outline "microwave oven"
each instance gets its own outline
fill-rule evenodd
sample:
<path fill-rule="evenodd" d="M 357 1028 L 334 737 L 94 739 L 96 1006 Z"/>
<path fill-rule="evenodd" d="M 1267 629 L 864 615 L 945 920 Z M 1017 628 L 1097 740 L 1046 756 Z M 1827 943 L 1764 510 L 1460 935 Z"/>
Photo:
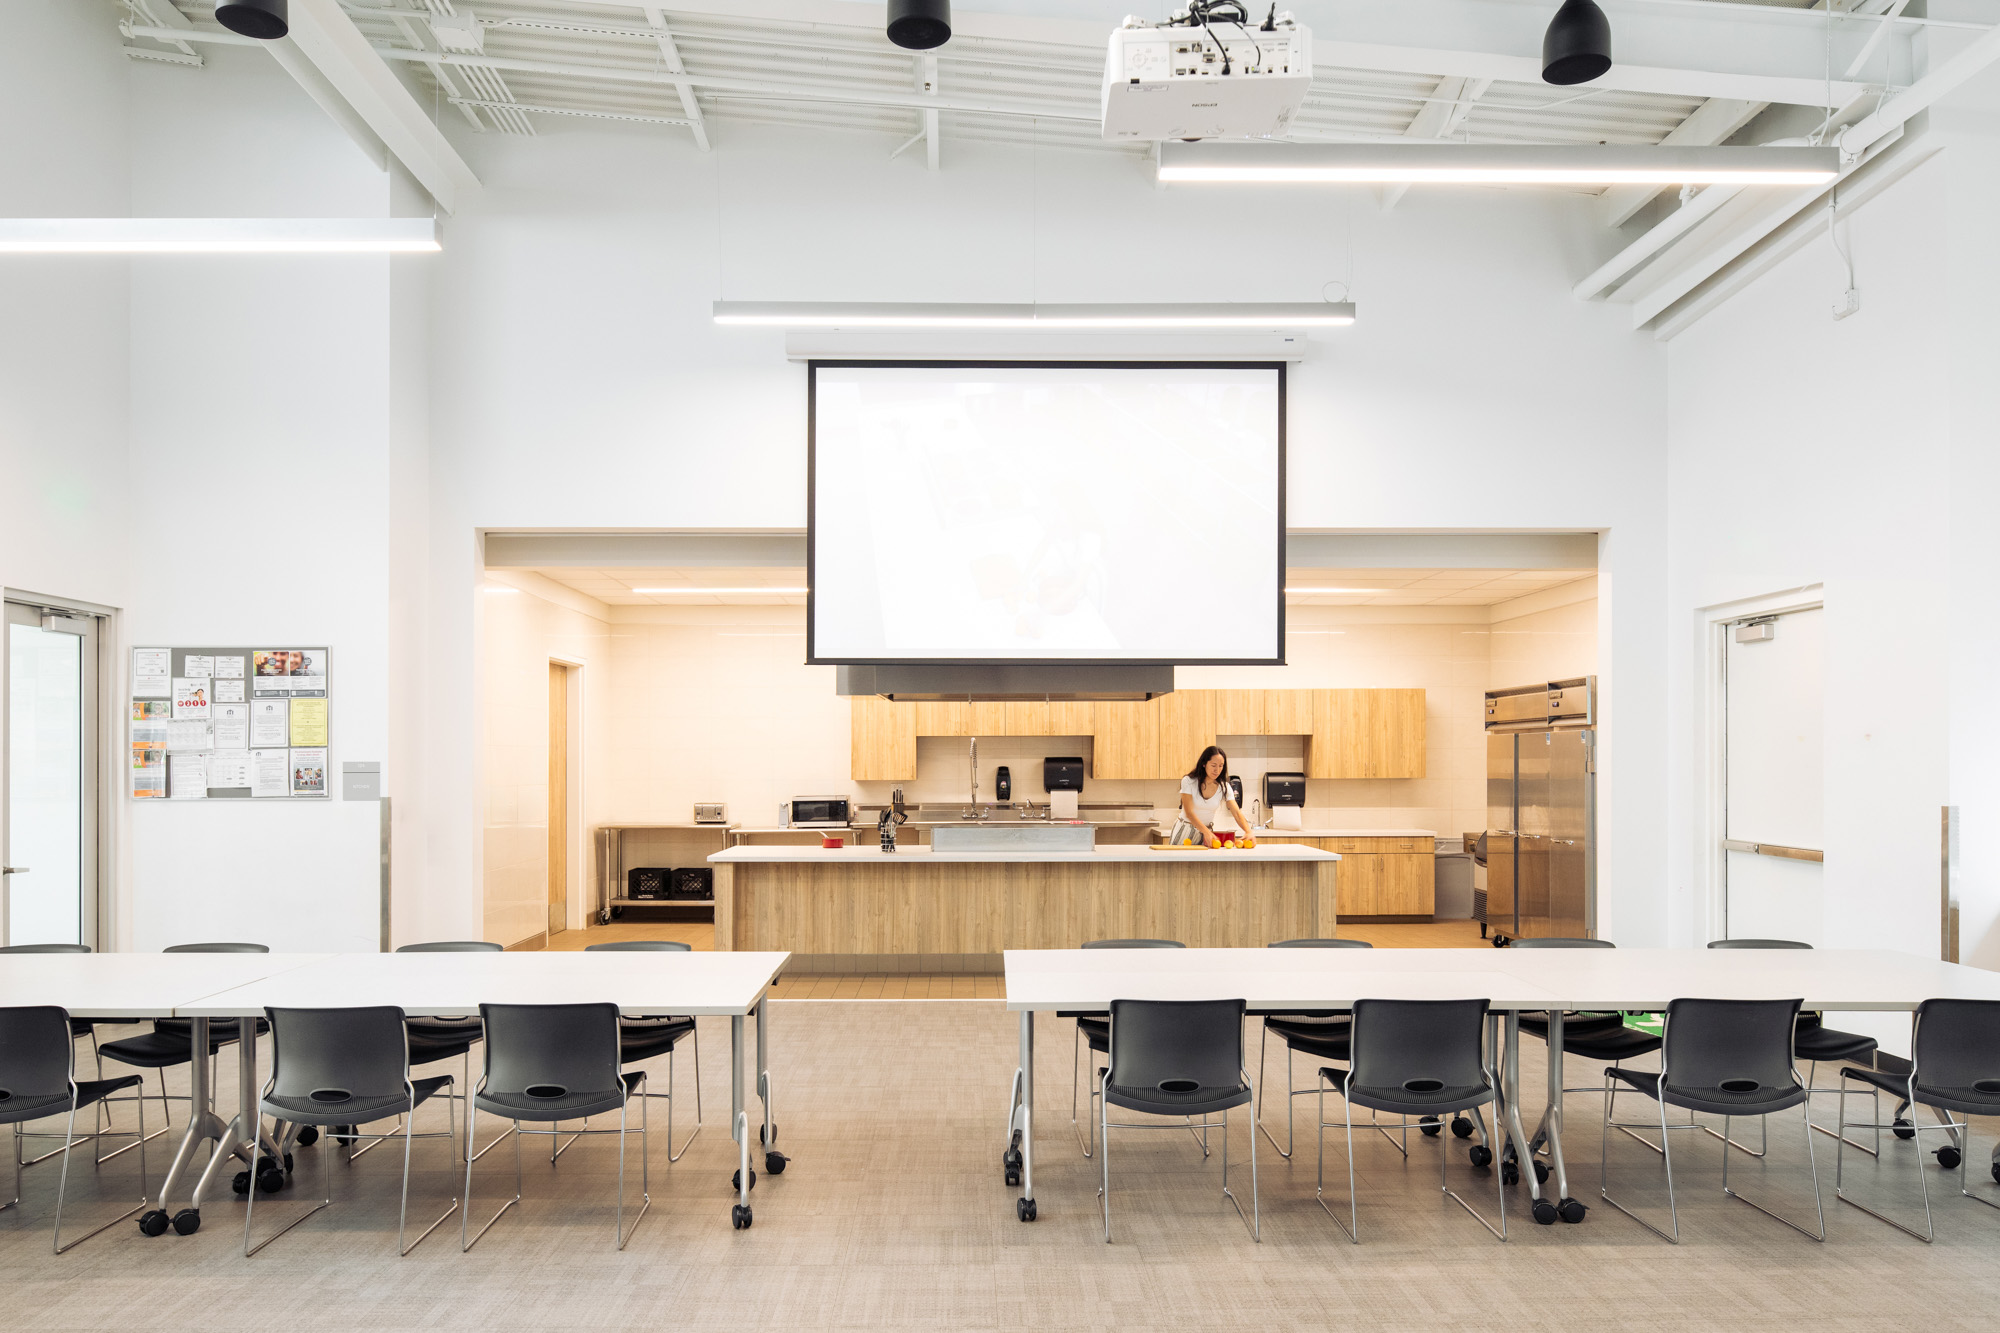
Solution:
<path fill-rule="evenodd" d="M 847 827 L 851 819 L 851 801 L 845 796 L 814 796 L 793 798 L 788 805 L 790 827 Z"/>

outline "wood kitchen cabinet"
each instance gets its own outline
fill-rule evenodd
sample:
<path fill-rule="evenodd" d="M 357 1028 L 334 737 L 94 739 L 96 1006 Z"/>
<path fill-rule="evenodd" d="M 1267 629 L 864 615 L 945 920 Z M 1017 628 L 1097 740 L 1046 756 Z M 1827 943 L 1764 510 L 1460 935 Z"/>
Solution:
<path fill-rule="evenodd" d="M 1007 735 L 1007 704 L 1000 702 L 921 702 L 914 704 L 916 735 L 927 736 L 966 737 Z"/>
<path fill-rule="evenodd" d="M 1216 743 L 1215 696 L 1219 690 L 1176 690 L 1154 700 L 1159 712 L 1157 765 L 1151 777 L 1177 779 L 1186 775 L 1204 747 Z"/>
<path fill-rule="evenodd" d="M 873 695 L 851 697 L 851 777 L 858 781 L 910 781 L 917 777 L 916 740 L 918 732 L 917 710 L 921 705 L 901 704 Z"/>
<path fill-rule="evenodd" d="M 1313 724 L 1307 757 L 1307 777 L 1327 779 L 1401 779 L 1426 776 L 1425 692 L 1420 689 L 1339 689 L 1313 691 Z"/>
<path fill-rule="evenodd" d="M 1396 916 L 1432 917 L 1434 910 L 1434 838 L 1411 836 L 1284 837 L 1265 833 L 1258 842 L 1285 842 L 1319 847 L 1342 855 L 1336 873 L 1336 911 L 1338 918 Z"/>
<path fill-rule="evenodd" d="M 1150 779 L 1157 776 L 1160 763 L 1159 724 L 1159 699 L 1140 702 L 1097 702 L 1093 706 L 1094 759 L 1091 776 L 1095 779 Z"/>
<path fill-rule="evenodd" d="M 1000 734 L 1011 737 L 1088 736 L 1094 734 L 1095 722 L 1094 705 L 1088 702 L 1058 701 L 1015 701 L 1004 704 L 1004 729 Z"/>
<path fill-rule="evenodd" d="M 1313 731 L 1313 692 L 1306 690 L 1273 690 L 1261 690 L 1263 713 L 1263 730 L 1259 734 L 1275 736 L 1310 736 Z"/>
<path fill-rule="evenodd" d="M 1205 692 L 1212 696 L 1213 727 L 1216 735 L 1237 736 L 1260 736 L 1269 734 L 1266 728 L 1266 691 L 1226 689 Z"/>

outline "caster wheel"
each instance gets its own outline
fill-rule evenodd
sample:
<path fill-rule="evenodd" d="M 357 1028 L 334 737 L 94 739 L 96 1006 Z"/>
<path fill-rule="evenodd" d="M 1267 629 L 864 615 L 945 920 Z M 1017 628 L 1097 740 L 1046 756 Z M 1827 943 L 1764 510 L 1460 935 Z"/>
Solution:
<path fill-rule="evenodd" d="M 1551 1173 L 1549 1167 L 1544 1163 L 1536 1160 L 1534 1167 L 1537 1183 L 1546 1183 Z"/>
<path fill-rule="evenodd" d="M 741 1169 L 732 1173 L 731 1182 L 731 1188 L 740 1192 L 742 1188 L 741 1177 Z M 754 1190 L 757 1180 L 757 1174 L 753 1168 L 750 1172 L 749 1181 L 749 1189 Z"/>
<path fill-rule="evenodd" d="M 738 1230 L 748 1229 L 752 1224 L 752 1210 L 749 1206 L 741 1204 L 732 1205 L 731 1220 L 733 1229 Z"/>
<path fill-rule="evenodd" d="M 139 1228 L 142 1234 L 149 1237 L 156 1237 L 165 1233 L 169 1226 L 168 1214 L 160 1210 L 150 1210 L 139 1217 Z"/>
<path fill-rule="evenodd" d="M 1005 1173 L 1004 1182 L 1009 1188 L 1017 1188 L 1021 1183 L 1021 1177 L 1020 1173 L 1010 1170 Z"/>
<path fill-rule="evenodd" d="M 238 1195 L 247 1195 L 249 1191 L 250 1176 L 248 1171 L 238 1171 L 232 1179 L 232 1192 Z"/>
<path fill-rule="evenodd" d="M 767 1173 L 773 1176 L 782 1174 L 786 1168 L 789 1160 L 784 1154 L 772 1150 L 766 1152 L 764 1159 Z"/>
<path fill-rule="evenodd" d="M 1546 1199 L 1538 1199 L 1533 1202 L 1532 1209 L 1533 1220 L 1538 1224 L 1547 1226 L 1555 1224 L 1559 1217 L 1559 1210 L 1556 1204 Z"/>
<path fill-rule="evenodd" d="M 1036 1220 L 1037 1216 L 1036 1200 L 1025 1198 L 1017 1200 L 1017 1218 L 1023 1222 L 1031 1222 Z"/>
<path fill-rule="evenodd" d="M 615 920 L 621 919 L 624 914 L 624 909 L 621 907 L 613 907 L 610 912 L 611 919 Z M 747 1219 L 741 1224 L 746 1227 L 750 1224 Z"/>
<path fill-rule="evenodd" d="M 1460 1116 L 1454 1118 L 1451 1124 L 1452 1133 L 1456 1137 L 1462 1139 L 1470 1138 L 1473 1133 L 1473 1125 L 1469 1118 Z"/>
<path fill-rule="evenodd" d="M 292 1152 L 286 1152 L 283 1158 L 283 1169 L 289 1175 L 294 1169 L 294 1161 Z"/>
<path fill-rule="evenodd" d="M 1573 1198 L 1565 1198 L 1558 1206 L 1559 1216 L 1563 1222 L 1572 1224 L 1581 1223 L 1588 1211 L 1587 1206 Z"/>
<path fill-rule="evenodd" d="M 285 1171 L 273 1168 L 258 1172 L 257 1187 L 263 1193 L 270 1194 L 278 1192 L 284 1188 L 287 1182 Z"/>
<path fill-rule="evenodd" d="M 172 1220 L 172 1227 L 177 1234 L 184 1236 L 193 1234 L 200 1229 L 201 1221 L 199 1210 L 190 1208 L 177 1213 Z"/>
<path fill-rule="evenodd" d="M 301 1147 L 307 1147 L 317 1142 L 320 1136 L 320 1132 L 318 1126 L 307 1126 L 301 1128 L 295 1140 L 296 1144 Z"/>
<path fill-rule="evenodd" d="M 1996 1183 L 2000 1183 L 2000 1162 L 1995 1162 L 1991 1168 L 1991 1173 Z"/>
<path fill-rule="evenodd" d="M 765 1128 L 760 1124 L 758 1128 L 758 1143 L 762 1146 L 774 1145 L 778 1136 L 778 1127 L 774 1122 L 770 1128 L 768 1143 L 767 1141 Z"/>
<path fill-rule="evenodd" d="M 1017 1149 L 1011 1148 L 1003 1152 L 1002 1157 L 1003 1169 L 1010 1173 L 1019 1173 L 1023 1168 L 1024 1163 L 1022 1153 Z"/>
<path fill-rule="evenodd" d="M 1503 1184 L 1510 1186 L 1517 1184 L 1520 1178 L 1519 1168 L 1510 1163 L 1502 1166 L 1501 1176 Z"/>
<path fill-rule="evenodd" d="M 1425 1116 L 1420 1119 L 1420 1132 L 1426 1137 L 1438 1137 L 1442 1131 L 1442 1125 L 1438 1118 L 1433 1116 Z"/>
<path fill-rule="evenodd" d="M 1490 1148 L 1482 1144 L 1471 1147 L 1468 1155 L 1471 1165 L 1478 1168 L 1488 1168 L 1492 1163 L 1493 1157 Z"/>
<path fill-rule="evenodd" d="M 1948 1170 L 1957 1168 L 1962 1160 L 1960 1151 L 1955 1147 L 1946 1146 L 1935 1150 L 1935 1155 L 1941 1167 Z"/>
<path fill-rule="evenodd" d="M 1914 1127 L 1908 1119 L 1897 1118 L 1893 1123 L 1892 1132 L 1897 1139 L 1909 1140 L 1914 1138 L 1916 1132 Z"/>

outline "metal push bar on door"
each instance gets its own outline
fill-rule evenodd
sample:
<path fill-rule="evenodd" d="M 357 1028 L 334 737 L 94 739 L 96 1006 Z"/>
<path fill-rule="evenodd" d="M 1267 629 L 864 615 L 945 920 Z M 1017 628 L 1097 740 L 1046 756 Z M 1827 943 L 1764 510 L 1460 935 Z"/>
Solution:
<path fill-rule="evenodd" d="M 1722 843 L 1725 850 L 1749 853 L 1771 857 L 1820 863 L 1824 861 L 1824 850 L 1794 847 L 1736 839 L 1724 839 Z"/>

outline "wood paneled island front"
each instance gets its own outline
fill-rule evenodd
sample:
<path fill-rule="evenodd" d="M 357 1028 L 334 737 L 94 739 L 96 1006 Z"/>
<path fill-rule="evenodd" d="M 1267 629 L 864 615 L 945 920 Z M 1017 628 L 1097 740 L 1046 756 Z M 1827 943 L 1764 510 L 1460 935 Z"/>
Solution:
<path fill-rule="evenodd" d="M 714 870 L 716 950 L 789 950 L 795 971 L 878 972 L 997 971 L 1005 949 L 1072 948 L 1099 938 L 1166 938 L 1195 947 L 1261 947 L 1278 940 L 1333 934 L 1337 853 L 1309 846 L 1269 844 L 1245 851 L 1165 851 L 1143 846 L 1104 846 L 1088 851 L 937 852 L 917 846 L 886 854 L 873 845 L 835 849 L 783 846 L 733 848 L 707 858 Z"/>

